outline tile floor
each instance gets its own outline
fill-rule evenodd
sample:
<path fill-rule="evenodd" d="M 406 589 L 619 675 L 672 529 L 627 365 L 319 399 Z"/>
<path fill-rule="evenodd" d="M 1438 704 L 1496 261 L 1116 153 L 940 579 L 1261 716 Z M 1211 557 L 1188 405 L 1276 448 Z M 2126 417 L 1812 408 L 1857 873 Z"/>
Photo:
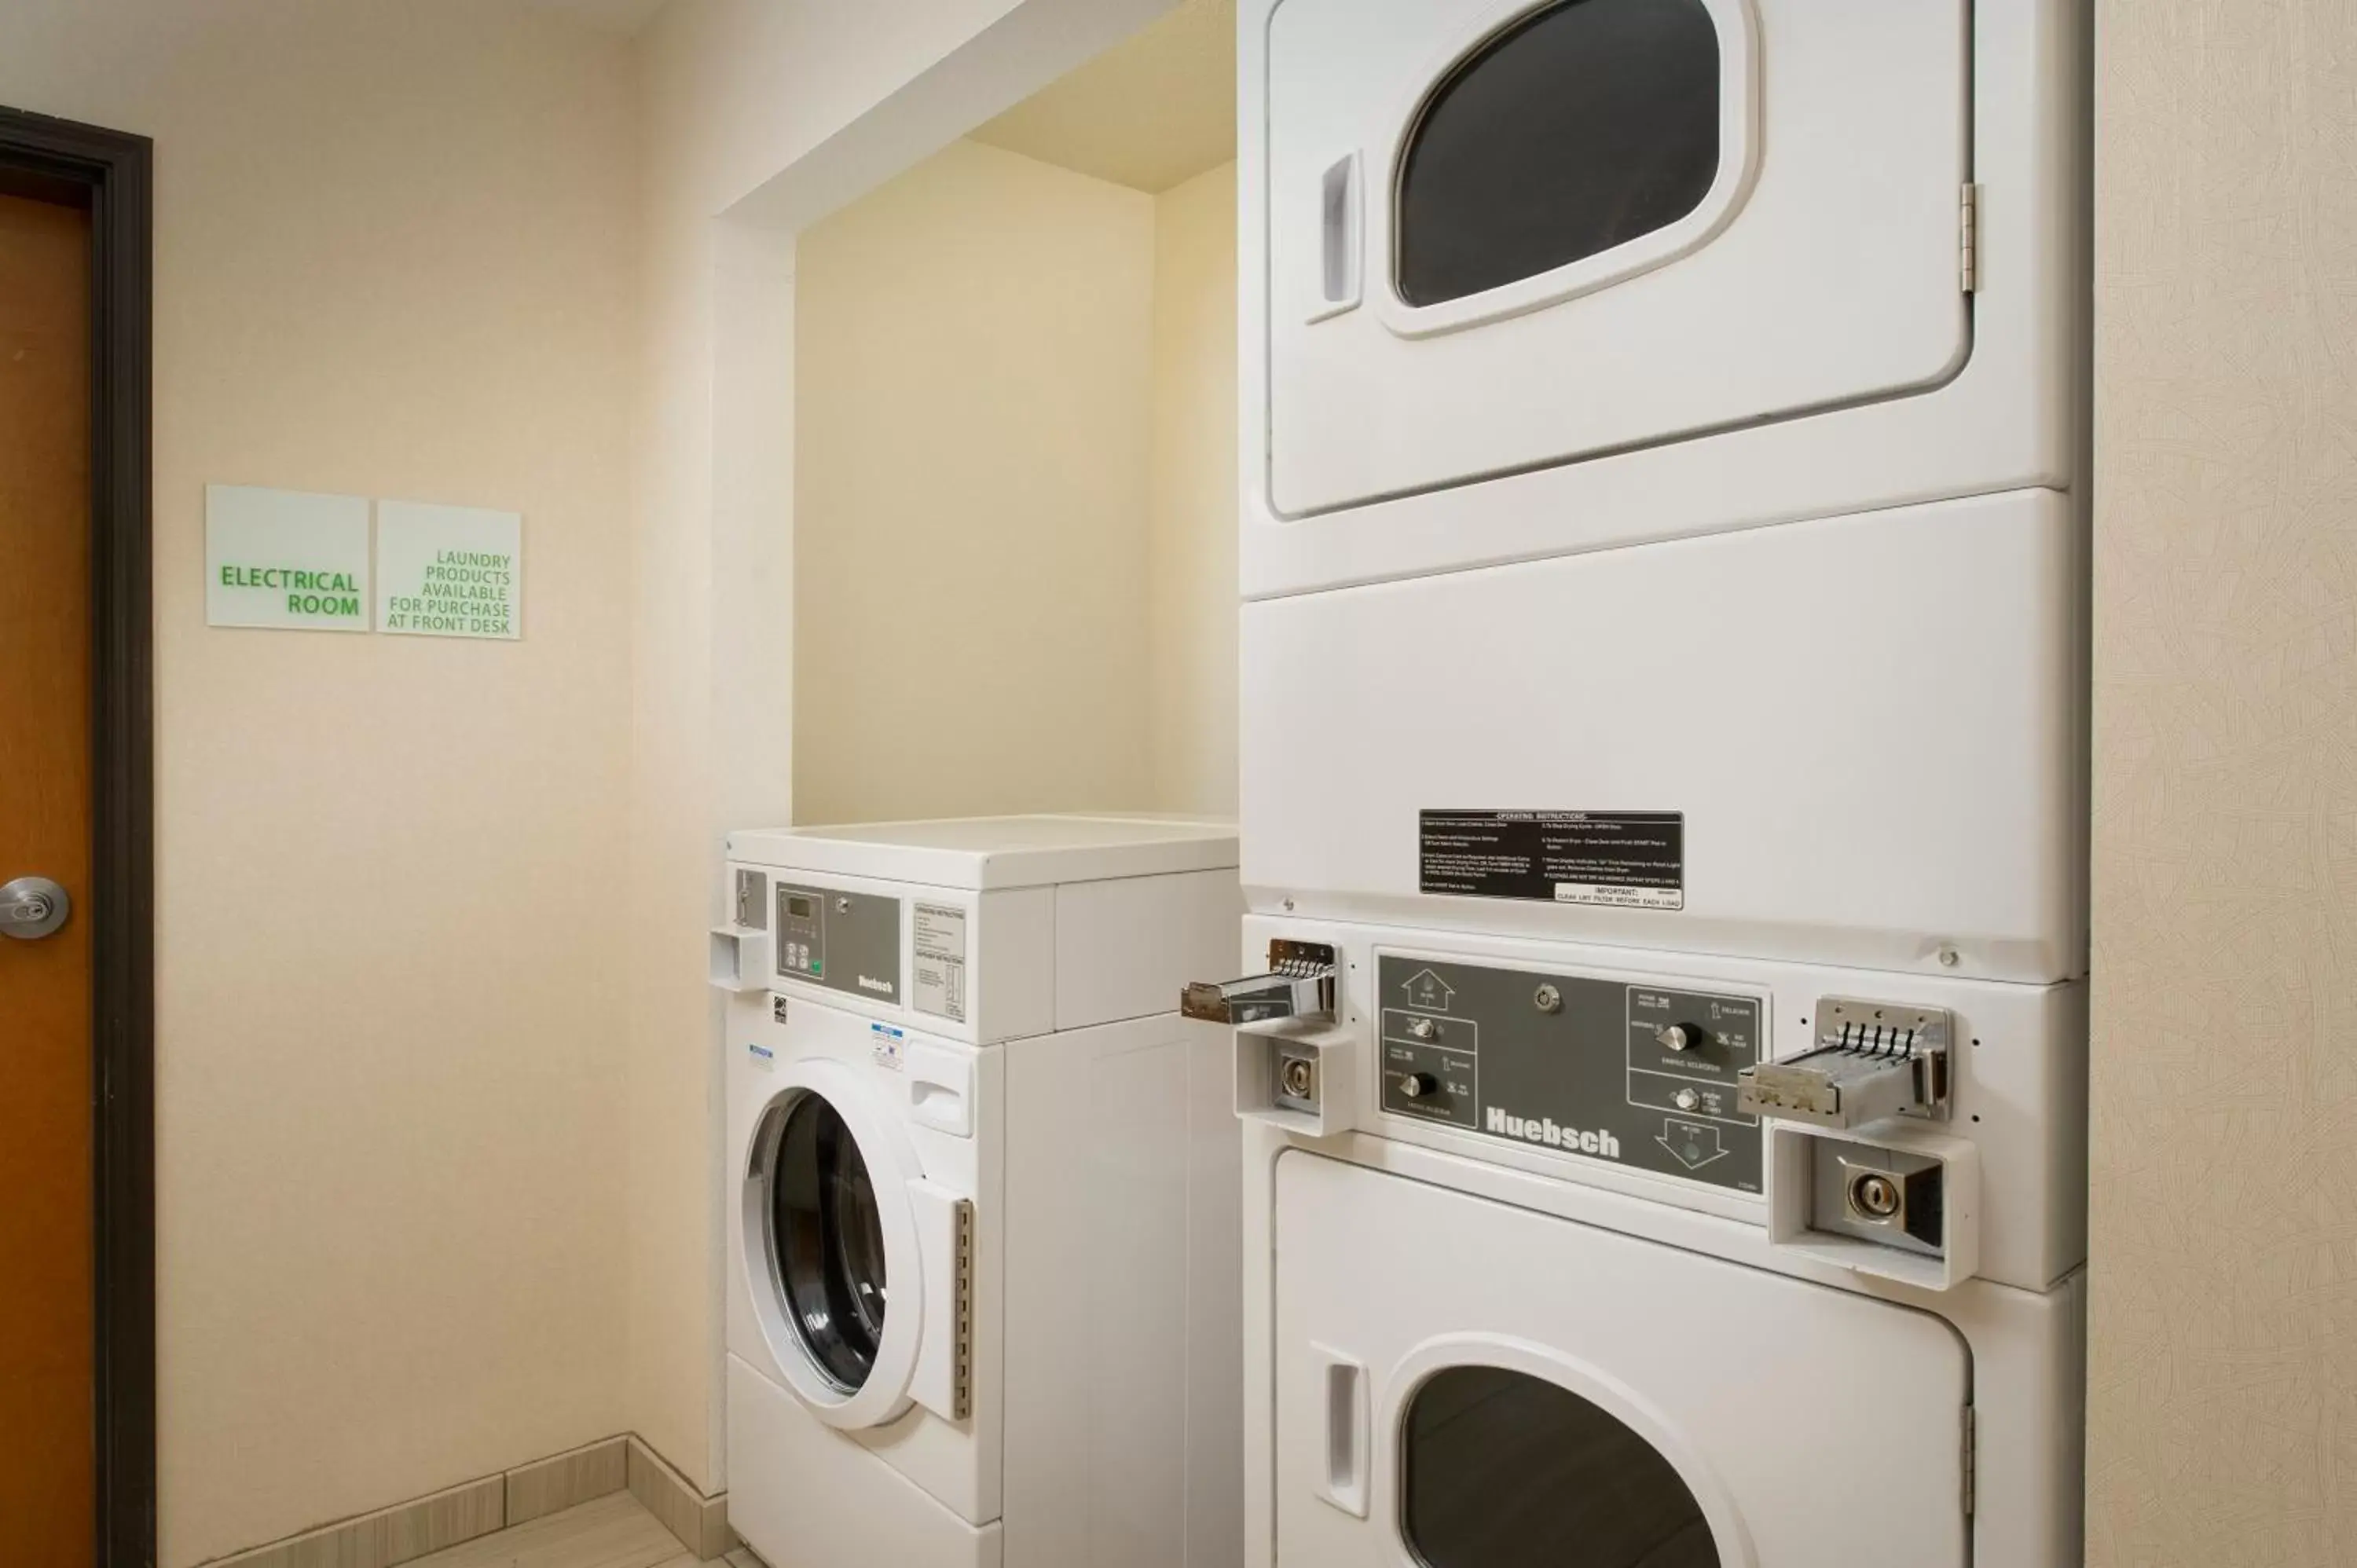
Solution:
<path fill-rule="evenodd" d="M 696 1558 L 627 1492 L 617 1492 L 564 1511 L 486 1536 L 412 1562 L 407 1568 L 698 1568 Z M 764 1568 L 758 1558 L 740 1549 L 724 1560 L 732 1568 Z"/>

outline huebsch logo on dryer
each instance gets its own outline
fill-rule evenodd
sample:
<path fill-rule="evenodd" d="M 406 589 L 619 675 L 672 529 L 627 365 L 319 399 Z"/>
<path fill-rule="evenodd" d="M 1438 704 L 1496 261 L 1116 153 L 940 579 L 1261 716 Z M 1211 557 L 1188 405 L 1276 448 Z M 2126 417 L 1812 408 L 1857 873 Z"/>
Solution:
<path fill-rule="evenodd" d="M 1622 1158 L 1620 1144 L 1609 1131 L 1584 1131 L 1557 1124 L 1549 1118 L 1528 1118 L 1512 1114 L 1500 1107 L 1491 1106 L 1486 1109 L 1485 1131 L 1492 1134 L 1511 1137 L 1549 1147 L 1619 1160 Z"/>

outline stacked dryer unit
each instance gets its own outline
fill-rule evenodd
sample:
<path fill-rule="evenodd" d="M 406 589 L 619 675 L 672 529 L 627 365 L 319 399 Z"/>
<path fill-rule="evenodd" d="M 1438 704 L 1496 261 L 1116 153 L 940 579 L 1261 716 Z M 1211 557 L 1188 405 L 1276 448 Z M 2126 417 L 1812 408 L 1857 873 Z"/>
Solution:
<path fill-rule="evenodd" d="M 1175 1016 L 1180 980 L 1232 952 L 1239 910 L 1232 825 L 1168 818 L 1042 816 L 732 833 L 726 885 L 735 918 L 713 933 L 714 981 L 726 991 L 727 1402 L 730 1523 L 775 1568 L 1231 1568 L 1240 1552 L 1237 1137 L 1225 1037 Z"/>
<path fill-rule="evenodd" d="M 1232 1023 L 1246 1143 L 1246 1562 L 1254 1567 L 2059 1568 L 2080 1562 L 2085 1156 L 2085 374 L 2090 14 L 2077 0 L 1248 0 L 1241 6 L 1243 869 L 1248 980 L 1190 988 L 1189 1011 Z"/>

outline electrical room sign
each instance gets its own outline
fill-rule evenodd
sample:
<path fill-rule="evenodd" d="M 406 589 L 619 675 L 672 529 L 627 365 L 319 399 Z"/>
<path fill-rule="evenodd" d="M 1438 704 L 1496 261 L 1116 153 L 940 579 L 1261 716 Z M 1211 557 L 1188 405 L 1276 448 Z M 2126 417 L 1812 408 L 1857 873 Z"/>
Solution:
<path fill-rule="evenodd" d="M 363 497 L 292 491 L 244 486 L 210 485 L 206 492 L 206 613 L 210 626 L 365 632 L 370 629 L 370 501 Z"/>

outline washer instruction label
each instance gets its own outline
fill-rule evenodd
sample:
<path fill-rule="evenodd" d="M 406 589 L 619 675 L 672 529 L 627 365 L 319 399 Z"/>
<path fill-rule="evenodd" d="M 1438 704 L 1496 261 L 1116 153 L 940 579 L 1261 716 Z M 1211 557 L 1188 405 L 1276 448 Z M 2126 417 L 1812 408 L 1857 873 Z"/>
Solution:
<path fill-rule="evenodd" d="M 963 1023 L 966 1020 L 968 912 L 963 908 L 917 903 L 913 912 L 913 1004 L 917 1011 Z"/>
<path fill-rule="evenodd" d="M 1419 812 L 1419 887 L 1427 894 L 1667 910 L 1684 908 L 1682 811 L 1426 811 Z"/>

